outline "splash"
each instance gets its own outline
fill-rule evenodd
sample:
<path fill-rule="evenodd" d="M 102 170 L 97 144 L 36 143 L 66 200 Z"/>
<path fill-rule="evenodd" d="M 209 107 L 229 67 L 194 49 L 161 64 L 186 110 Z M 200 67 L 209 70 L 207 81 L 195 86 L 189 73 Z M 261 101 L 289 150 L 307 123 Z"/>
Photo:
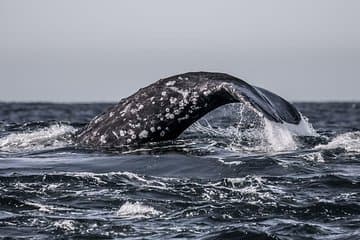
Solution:
<path fill-rule="evenodd" d="M 300 123 L 296 125 L 287 123 L 277 123 L 264 118 L 262 114 L 245 104 L 240 104 L 236 103 L 223 106 L 208 114 L 190 127 L 189 132 L 201 133 L 207 135 L 218 138 L 229 140 L 226 149 L 237 152 L 241 151 L 260 152 L 277 152 L 297 150 L 298 144 L 296 140 L 296 136 L 317 136 L 316 132 L 306 117 L 302 116 Z M 224 123 L 224 119 L 228 119 L 228 122 Z"/>
<path fill-rule="evenodd" d="M 357 132 L 349 132 L 342 134 L 339 135 L 329 142 L 329 143 L 316 146 L 315 149 L 333 149 L 340 148 L 344 149 L 348 152 L 354 152 L 359 153 L 360 151 L 360 131 L 355 131 Z"/>
<path fill-rule="evenodd" d="M 39 129 L 33 131 L 21 133 L 13 133 L 4 137 L 0 138 L 0 152 L 5 152 L 16 153 L 20 152 L 33 151 L 46 150 L 63 147 L 69 145 L 70 138 L 68 136 L 75 132 L 75 128 L 71 126 L 63 124 L 55 124 L 48 127 Z"/>
<path fill-rule="evenodd" d="M 264 126 L 263 130 L 265 139 L 265 146 L 268 146 L 268 149 L 264 148 L 268 151 L 272 151 L 276 152 L 283 151 L 294 150 L 298 148 L 298 144 L 294 137 L 299 136 L 317 136 L 316 132 L 306 117 L 300 116 L 302 117 L 300 123 L 296 125 L 287 123 L 280 123 L 272 122 L 264 118 Z"/>

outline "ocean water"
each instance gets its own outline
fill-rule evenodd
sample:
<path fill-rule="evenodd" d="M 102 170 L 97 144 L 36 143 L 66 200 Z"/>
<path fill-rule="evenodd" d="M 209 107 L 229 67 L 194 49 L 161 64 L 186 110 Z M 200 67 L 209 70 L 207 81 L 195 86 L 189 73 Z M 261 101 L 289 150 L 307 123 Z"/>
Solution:
<path fill-rule="evenodd" d="M 171 239 L 360 239 L 360 103 L 298 103 L 294 105 L 302 112 L 304 119 L 300 126 L 277 124 L 265 120 L 241 104 L 227 105 L 207 115 L 192 126 L 175 141 L 144 145 L 138 149 L 125 148 L 102 151 L 78 147 L 72 141 L 72 135 L 96 115 L 112 104 L 0 103 L 0 239 Z"/>

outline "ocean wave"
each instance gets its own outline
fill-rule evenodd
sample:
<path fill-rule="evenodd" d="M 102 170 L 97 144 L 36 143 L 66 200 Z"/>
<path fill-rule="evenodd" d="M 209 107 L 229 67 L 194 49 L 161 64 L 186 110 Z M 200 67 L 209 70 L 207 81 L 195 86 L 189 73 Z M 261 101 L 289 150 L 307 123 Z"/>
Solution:
<path fill-rule="evenodd" d="M 32 130 L 28 132 L 12 133 L 1 138 L 0 139 L 0 152 L 7 152 L 14 153 L 32 151 L 46 150 L 64 147 L 71 145 L 71 139 L 69 136 L 77 130 L 70 125 L 60 124 L 55 124 L 48 127 Z"/>
<path fill-rule="evenodd" d="M 268 120 L 252 109 L 245 104 L 230 104 L 219 108 L 205 116 L 194 124 L 182 134 L 178 140 L 172 141 L 169 145 L 161 143 L 146 145 L 136 149 L 127 149 L 123 148 L 115 149 L 122 153 L 128 153 L 135 154 L 147 151 L 165 151 L 175 149 L 196 154 L 200 151 L 201 156 L 205 152 L 215 153 L 219 151 L 226 151 L 240 154 L 262 153 L 270 153 L 296 150 L 299 146 L 295 136 L 316 136 L 316 132 L 306 117 L 302 117 L 300 124 L 296 125 L 284 123 L 276 123 Z M 0 152 L 7 153 L 16 153 L 41 151 L 73 146 L 71 135 L 77 131 L 73 126 L 62 123 L 56 123 L 49 126 L 44 126 L 44 124 L 34 123 L 30 129 L 22 127 L 18 127 L 18 132 L 11 133 L 0 138 Z"/>
<path fill-rule="evenodd" d="M 340 148 L 344 149 L 348 152 L 351 152 L 360 153 L 360 131 L 357 131 L 353 132 L 349 132 L 341 134 L 337 136 L 328 143 L 326 144 L 322 144 L 315 147 L 315 149 L 335 149 Z"/>

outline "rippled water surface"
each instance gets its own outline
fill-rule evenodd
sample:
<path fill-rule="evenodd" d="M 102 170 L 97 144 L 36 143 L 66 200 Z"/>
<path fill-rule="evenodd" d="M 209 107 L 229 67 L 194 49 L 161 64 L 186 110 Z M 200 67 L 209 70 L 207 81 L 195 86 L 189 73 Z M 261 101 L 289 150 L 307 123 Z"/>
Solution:
<path fill-rule="evenodd" d="M 77 147 L 72 141 L 72 135 L 92 118 L 111 105 L 105 104 L 42 104 L 0 103 L 0 237 L 10 239 L 112 239 L 116 238 L 149 239 L 189 238 L 204 239 L 360 239 L 360 103 L 297 103 L 297 107 L 309 121 L 304 120 L 300 126 L 276 124 L 263 119 L 241 105 L 230 105 L 217 110 L 197 122 L 176 141 L 145 145 L 138 149 L 126 148 L 101 151 Z"/>

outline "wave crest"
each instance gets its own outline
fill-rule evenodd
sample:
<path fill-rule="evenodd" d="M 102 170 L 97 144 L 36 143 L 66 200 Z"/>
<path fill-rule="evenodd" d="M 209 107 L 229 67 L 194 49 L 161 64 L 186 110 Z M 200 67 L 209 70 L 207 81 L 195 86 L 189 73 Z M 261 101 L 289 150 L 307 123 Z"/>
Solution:
<path fill-rule="evenodd" d="M 349 132 L 341 134 L 337 136 L 328 143 L 326 144 L 322 144 L 317 146 L 316 149 L 333 149 L 340 148 L 344 149 L 348 152 L 356 152 L 356 153 L 360 152 L 360 131 L 355 131 L 357 132 Z"/>
<path fill-rule="evenodd" d="M 43 128 L 34 130 L 28 132 L 14 133 L 8 135 L 0 138 L 0 152 L 5 152 L 16 153 L 20 152 L 33 151 L 46 150 L 64 147 L 69 145 L 71 141 L 70 135 L 74 133 L 76 130 L 75 128 L 69 125 L 63 124 L 55 124 L 48 127 Z"/>

